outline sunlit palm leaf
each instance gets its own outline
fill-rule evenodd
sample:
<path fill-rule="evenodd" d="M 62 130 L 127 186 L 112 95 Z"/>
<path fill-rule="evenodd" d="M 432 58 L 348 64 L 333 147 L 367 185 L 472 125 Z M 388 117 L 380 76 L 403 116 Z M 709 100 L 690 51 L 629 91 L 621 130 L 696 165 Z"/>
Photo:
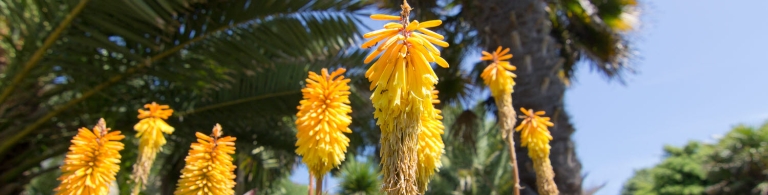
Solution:
<path fill-rule="evenodd" d="M 6 102 L 0 102 L 0 130 L 4 146 L 28 150 L 14 151 L 14 154 L 34 154 L 39 148 L 66 144 L 71 131 L 80 126 L 91 123 L 94 117 L 105 117 L 122 130 L 129 132 L 135 120 L 135 109 L 150 101 L 166 102 L 181 111 L 192 110 L 198 106 L 217 103 L 212 99 L 226 100 L 226 90 L 238 90 L 250 87 L 241 83 L 270 71 L 286 71 L 285 64 L 294 66 L 292 80 L 278 83 L 292 83 L 292 87 L 278 86 L 269 89 L 298 90 L 309 65 L 316 67 L 345 64 L 338 61 L 354 54 L 339 52 L 358 37 L 357 26 L 359 22 L 352 13 L 365 5 L 358 1 L 122 1 L 91 1 L 32 71 L 19 83 L 11 83 L 9 77 L 0 77 L 0 86 L 18 85 L 16 92 Z M 2 1 L 0 7 L 4 26 L 14 26 L 10 32 L 0 32 L 3 49 L 8 53 L 8 65 L 0 68 L 2 75 L 16 75 L 22 65 L 52 29 L 78 1 L 53 2 L 43 1 Z M 2 154 L 7 148 L 0 152 L 0 170 L 13 169 L 17 159 L 8 159 Z M 255 126 L 250 123 L 229 124 L 236 134 L 241 127 L 267 129 L 274 126 Z M 276 113 L 290 113 L 296 106 L 288 106 L 288 99 L 279 99 L 287 102 Z M 196 120 L 204 126 L 210 126 L 214 122 L 212 118 L 206 122 Z M 202 97 L 204 101 L 199 102 L 189 99 Z M 40 136 L 25 136 L 34 131 Z M 243 114 L 241 118 L 248 119 L 251 115 Z M 256 118 L 251 121 L 268 120 Z"/>
<path fill-rule="evenodd" d="M 609 77 L 619 76 L 626 71 L 631 71 L 628 60 L 632 57 L 631 48 L 623 33 L 628 27 L 619 27 L 615 25 L 627 26 L 629 21 L 622 21 L 622 15 L 636 15 L 636 13 L 626 13 L 632 11 L 630 7 L 635 6 L 636 2 L 629 0 L 596 1 L 593 5 L 590 1 L 576 0 L 561 0 L 550 4 L 550 20 L 553 25 L 552 34 L 562 46 L 561 55 L 565 60 L 563 67 L 565 77 L 569 78 L 574 69 L 573 65 L 580 60 L 584 55 L 594 68 Z"/>

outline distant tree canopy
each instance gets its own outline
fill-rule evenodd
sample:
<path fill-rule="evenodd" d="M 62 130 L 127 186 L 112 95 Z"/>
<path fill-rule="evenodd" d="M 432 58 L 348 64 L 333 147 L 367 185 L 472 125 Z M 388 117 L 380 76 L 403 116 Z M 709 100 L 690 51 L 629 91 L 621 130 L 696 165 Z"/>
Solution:
<path fill-rule="evenodd" d="M 768 123 L 757 128 L 741 125 L 736 127 L 716 143 L 712 144 L 697 141 L 693 141 L 682 147 L 664 146 L 665 159 L 654 167 L 637 170 L 634 176 L 625 183 L 621 195 L 707 194 L 768 194 Z"/>

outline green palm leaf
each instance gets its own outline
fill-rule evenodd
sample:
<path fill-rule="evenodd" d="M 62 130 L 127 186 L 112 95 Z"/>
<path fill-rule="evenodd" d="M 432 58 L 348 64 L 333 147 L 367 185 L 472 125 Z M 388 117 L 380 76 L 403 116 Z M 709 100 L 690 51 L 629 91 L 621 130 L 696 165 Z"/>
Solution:
<path fill-rule="evenodd" d="M 6 100 L 0 100 L 0 141 L 0 170 L 21 170 L 18 158 L 39 152 L 42 148 L 66 145 L 76 127 L 87 126 L 100 117 L 105 117 L 115 128 L 124 130 L 128 136 L 135 119 L 135 109 L 150 101 L 170 104 L 187 120 L 170 122 L 183 132 L 204 131 L 216 121 L 232 121 L 224 125 L 232 133 L 247 138 L 249 128 L 264 130 L 275 127 L 273 123 L 254 124 L 290 115 L 298 101 L 298 90 L 307 70 L 316 70 L 321 67 L 357 65 L 362 58 L 360 52 L 344 50 L 359 36 L 355 12 L 366 5 L 359 1 L 169 1 L 89 1 L 80 14 L 71 11 L 79 1 L 54 2 L 53 1 L 0 1 L 0 10 L 3 26 L 14 26 L 10 32 L 0 32 L 1 46 L 8 56 L 7 65 L 0 68 L 0 75 L 22 75 L 23 79 L 17 82 L 8 77 L 0 77 L 0 89 L 15 88 Z M 46 51 L 39 40 L 50 37 L 53 24 L 59 23 L 69 13 L 76 13 L 71 23 L 54 42 L 29 72 L 23 73 L 22 69 L 36 50 Z M 230 103 L 229 110 L 241 107 L 265 109 L 277 109 L 274 116 L 254 115 L 255 109 L 229 113 L 214 106 Z M 263 140 L 279 140 L 268 138 L 285 134 L 261 134 Z M 181 141 L 189 138 L 175 135 L 168 139 Z M 290 148 L 293 144 L 284 144 L 279 148 Z M 265 103 L 273 100 L 283 102 L 275 104 Z M 236 114 L 242 120 L 230 120 Z"/>

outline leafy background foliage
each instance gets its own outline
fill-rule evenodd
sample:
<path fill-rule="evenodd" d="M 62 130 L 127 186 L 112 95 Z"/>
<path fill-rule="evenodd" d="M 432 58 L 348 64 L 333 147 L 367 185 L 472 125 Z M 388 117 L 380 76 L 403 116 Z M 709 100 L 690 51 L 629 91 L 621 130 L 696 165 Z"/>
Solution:
<path fill-rule="evenodd" d="M 339 194 L 348 195 L 375 195 L 380 194 L 379 189 L 381 185 L 378 166 L 369 159 L 361 161 L 351 156 L 349 156 L 345 166 L 341 169 L 340 174 L 341 181 Z"/>
<path fill-rule="evenodd" d="M 136 155 L 130 148 L 136 147 L 131 126 L 137 121 L 134 110 L 151 101 L 169 105 L 177 111 L 168 122 L 178 130 L 168 137 L 169 142 L 153 169 L 155 185 L 148 186 L 150 192 L 169 192 L 173 189 L 194 131 L 207 133 L 215 123 L 222 123 L 226 134 L 238 137 L 236 161 L 238 168 L 238 194 L 251 189 L 270 190 L 271 181 L 286 177 L 296 160 L 293 151 L 294 133 L 292 121 L 303 80 L 309 71 L 317 71 L 323 67 L 356 67 L 361 65 L 363 52 L 349 49 L 359 37 L 360 23 L 356 14 L 367 3 L 358 1 L 299 1 L 4 1 L 1 5 L 3 28 L 2 47 L 7 54 L 7 64 L 1 67 L 0 87 L 16 86 L 0 107 L 0 130 L 5 148 L 0 148 L 2 194 L 19 192 L 30 179 L 54 170 L 39 166 L 41 161 L 64 153 L 75 128 L 89 125 L 103 116 L 111 128 L 122 130 L 127 137 L 119 183 L 125 183 Z M 56 33 L 53 28 L 70 12 L 78 9 L 79 4 L 82 10 L 61 33 L 39 62 L 31 66 L 25 64 L 43 44 L 41 40 Z M 15 82 L 12 77 L 23 76 L 22 82 Z M 32 67 L 28 73 L 23 73 L 26 67 Z M 28 158 L 38 154 L 45 154 L 36 158 Z M 357 106 L 365 105 L 357 100 Z"/>
<path fill-rule="evenodd" d="M 767 194 L 768 192 L 768 151 L 768 123 L 757 128 L 741 125 L 735 127 L 725 136 L 714 143 L 704 143 L 693 140 L 683 147 L 665 146 L 664 151 L 666 155 L 664 160 L 656 166 L 636 171 L 634 176 L 625 183 L 622 194 L 644 194 L 648 195 L 659 194 Z"/>
<path fill-rule="evenodd" d="M 4 0 L 0 2 L 0 194 L 49 194 L 54 186 L 61 158 L 77 128 L 91 126 L 100 118 L 105 118 L 109 127 L 122 131 L 126 138 L 118 181 L 120 192 L 125 195 L 130 188 L 128 176 L 136 159 L 137 142 L 132 126 L 137 122 L 135 109 L 151 101 L 170 105 L 176 112 L 168 121 L 176 130 L 153 167 L 147 194 L 170 194 L 173 190 L 194 132 L 208 133 L 215 123 L 221 123 L 225 133 L 236 137 L 237 193 L 253 192 L 271 194 L 288 193 L 295 188 L 285 180 L 298 160 L 293 151 L 294 136 L 293 119 L 307 72 L 328 68 L 346 67 L 351 80 L 353 116 L 350 155 L 373 154 L 369 163 L 378 164 L 378 129 L 372 121 L 368 82 L 363 76 L 365 51 L 357 50 L 361 32 L 367 30 L 359 19 L 370 11 L 394 13 L 401 1 L 331 0 L 251 0 L 237 1 L 215 0 L 129 1 L 107 0 Z M 488 24 L 506 24 L 482 16 L 494 2 L 488 0 L 487 5 L 465 0 L 427 1 L 410 1 L 415 9 L 412 18 L 420 20 L 441 19 L 445 23 L 436 31 L 446 36 L 451 46 L 442 50 L 443 57 L 453 66 L 446 69 L 438 68 L 440 97 L 446 125 L 446 153 L 443 167 L 432 183 L 430 193 L 488 194 L 508 192 L 509 168 L 506 163 L 509 158 L 494 121 L 487 121 L 486 117 L 495 115 L 495 105 L 486 98 L 474 96 L 484 88 L 478 74 L 485 66 L 484 62 L 465 67 L 469 57 L 480 50 L 498 46 L 491 38 L 522 28 Z M 515 99 L 530 105 L 562 105 L 561 97 L 577 61 L 585 60 L 606 75 L 614 77 L 625 71 L 630 47 L 619 27 L 627 7 L 637 3 L 633 0 L 586 1 L 558 0 L 544 2 L 539 8 L 549 7 L 547 14 L 535 15 L 518 20 L 540 20 L 546 36 L 560 47 L 553 59 L 531 67 L 532 77 L 521 76 L 517 89 L 535 89 L 532 93 L 545 95 Z M 371 174 L 352 177 L 350 173 L 371 166 L 350 161 L 332 173 L 370 184 Z M 577 174 L 557 173 L 565 181 L 580 181 L 580 169 L 553 160 L 554 166 Z M 554 92 L 543 90 L 540 77 L 561 78 L 552 89 L 564 89 Z M 514 52 L 524 56 L 540 47 L 539 43 L 518 45 Z M 553 135 L 569 141 L 571 131 L 553 131 Z M 570 193 L 580 193 L 580 182 L 576 182 Z M 557 122 L 562 127 L 571 127 L 566 118 Z M 526 193 L 535 193 L 535 188 L 528 186 Z M 598 12 L 585 13 L 593 5 Z M 522 177 L 523 181 L 533 182 L 533 177 Z M 553 154 L 568 155 L 555 148 Z M 524 38 L 529 31 L 519 31 Z"/>

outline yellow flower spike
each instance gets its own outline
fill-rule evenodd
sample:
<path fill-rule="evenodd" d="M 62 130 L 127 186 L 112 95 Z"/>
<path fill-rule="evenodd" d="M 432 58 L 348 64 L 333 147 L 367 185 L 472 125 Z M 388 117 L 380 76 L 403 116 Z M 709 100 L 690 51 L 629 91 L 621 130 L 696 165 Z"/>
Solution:
<path fill-rule="evenodd" d="M 163 134 L 173 134 L 174 128 L 166 123 L 164 120 L 171 116 L 174 111 L 167 105 L 160 105 L 154 102 L 151 103 L 144 106 L 147 110 L 139 109 L 137 118 L 141 120 L 133 127 L 137 132 L 136 137 L 140 139 L 139 144 L 139 156 L 135 165 L 134 166 L 132 175 L 135 185 L 132 194 L 138 194 L 142 187 L 147 182 L 147 178 L 157 153 L 161 150 L 162 146 L 166 144 L 166 140 Z"/>
<path fill-rule="evenodd" d="M 431 177 L 442 166 L 441 161 L 442 154 L 444 153 L 444 143 L 442 139 L 442 134 L 444 134 L 444 127 L 442 121 L 441 110 L 434 108 L 434 105 L 439 103 L 437 90 L 433 90 L 431 94 L 431 98 L 426 100 L 425 104 L 429 104 L 428 108 L 425 108 L 421 116 L 421 130 L 418 136 L 419 142 L 418 155 L 417 180 L 419 191 L 422 195 L 426 191 Z"/>
<path fill-rule="evenodd" d="M 507 60 L 512 58 L 512 54 L 508 54 L 509 48 L 502 50 L 501 46 L 492 54 L 483 50 L 481 60 L 493 61 L 492 63 L 485 68 L 481 75 L 484 80 L 484 83 L 490 87 L 492 96 L 499 97 L 504 94 L 508 94 L 513 92 L 513 87 L 515 83 L 513 79 L 517 76 L 509 71 L 516 71 L 516 67 L 510 64 Z"/>
<path fill-rule="evenodd" d="M 103 118 L 95 126 L 92 131 L 86 128 L 80 128 L 77 135 L 73 138 L 72 143 L 61 167 L 62 175 L 58 179 L 61 183 L 55 190 L 57 195 L 103 195 L 109 193 L 109 185 L 115 180 L 115 176 L 120 168 L 119 164 L 121 156 L 118 152 L 125 147 L 120 141 L 124 138 L 120 131 L 109 131 Z"/>
<path fill-rule="evenodd" d="M 481 60 L 487 61 L 491 61 L 491 64 L 485 68 L 481 75 L 485 83 L 491 90 L 491 95 L 493 96 L 498 107 L 499 125 L 503 137 L 507 143 L 510 159 L 510 163 L 513 167 L 512 171 L 513 177 L 513 194 L 519 194 L 519 181 L 516 154 L 514 147 L 513 127 L 516 122 L 514 109 L 512 105 L 512 97 L 513 87 L 515 83 L 513 79 L 516 75 L 510 72 L 517 68 L 510 64 L 507 60 L 512 58 L 512 54 L 508 54 L 509 48 L 502 50 L 502 47 L 498 47 L 492 54 L 483 50 Z"/>
<path fill-rule="evenodd" d="M 222 137 L 223 131 L 220 125 L 216 124 L 213 129 L 212 134 L 209 136 L 196 131 L 197 143 L 192 143 L 187 157 L 185 158 L 186 164 L 182 171 L 177 184 L 177 188 L 174 193 L 176 195 L 229 195 L 234 194 L 235 179 L 236 175 L 234 173 L 236 166 L 232 164 L 233 159 L 231 155 L 235 153 L 235 142 L 236 138 L 230 136 Z"/>
<path fill-rule="evenodd" d="M 525 116 L 522 116 L 524 119 L 516 129 L 517 131 L 521 131 L 521 145 L 528 147 L 529 155 L 533 162 L 537 178 L 537 188 L 540 194 L 558 194 L 558 190 L 554 181 L 554 172 L 549 157 L 550 148 L 549 141 L 553 139 L 549 132 L 548 127 L 554 126 L 549 117 L 541 117 L 546 113 L 543 111 L 538 111 L 534 112 L 532 109 L 528 110 L 522 108 L 520 109 Z"/>
<path fill-rule="evenodd" d="M 443 47 L 449 46 L 442 35 L 427 29 L 439 26 L 443 22 L 439 20 L 433 20 L 422 22 L 409 20 L 411 7 L 404 0 L 400 16 L 376 14 L 370 16 L 376 20 L 396 20 L 400 23 L 387 23 L 382 30 L 377 30 L 364 34 L 364 38 L 371 39 L 363 44 L 362 48 L 373 48 L 374 45 L 379 44 L 366 58 L 364 62 L 368 63 L 374 61 L 370 68 L 366 71 L 365 75 L 371 83 L 370 88 L 373 92 L 371 98 L 375 110 L 373 115 L 382 131 L 381 144 L 382 170 L 384 177 L 384 185 L 382 189 L 389 194 L 415 194 L 419 192 L 418 183 L 425 183 L 417 180 L 417 172 L 422 171 L 428 173 L 426 169 L 419 169 L 419 131 L 437 128 L 435 110 L 432 104 L 432 90 L 438 79 L 431 66 L 432 61 L 442 67 L 446 68 L 450 65 L 440 56 L 440 52 L 433 44 Z M 433 132 L 422 134 L 432 137 L 439 137 L 439 133 Z M 442 150 L 437 142 L 429 144 Z M 419 178 L 429 178 L 430 174 L 424 174 Z M 429 170 L 433 171 L 436 165 L 430 165 Z M 434 153 L 438 150 L 431 147 L 430 152 Z"/>
<path fill-rule="evenodd" d="M 543 111 L 534 112 L 532 109 L 528 110 L 521 108 L 522 113 L 525 115 L 523 120 L 515 130 L 521 132 L 521 146 L 528 147 L 529 149 L 529 155 L 533 158 L 548 158 L 550 149 L 549 142 L 552 138 L 548 129 L 548 127 L 555 125 L 551 122 L 549 117 L 541 117 L 546 113 Z"/>
<path fill-rule="evenodd" d="M 309 78 L 306 79 L 307 85 L 302 91 L 303 95 L 303 99 L 298 107 L 297 119 L 295 123 L 298 131 L 296 144 L 297 148 L 295 152 L 303 157 L 302 160 L 307 166 L 311 173 L 316 177 L 321 178 L 333 168 L 338 166 L 341 162 L 345 160 L 345 154 L 350 141 L 343 133 L 352 133 L 348 127 L 351 122 L 351 116 L 348 114 L 352 112 L 349 97 L 350 93 L 348 84 L 351 80 L 344 77 L 345 69 L 341 68 L 329 74 L 327 69 L 323 68 L 320 75 L 313 72 L 309 72 Z"/>

